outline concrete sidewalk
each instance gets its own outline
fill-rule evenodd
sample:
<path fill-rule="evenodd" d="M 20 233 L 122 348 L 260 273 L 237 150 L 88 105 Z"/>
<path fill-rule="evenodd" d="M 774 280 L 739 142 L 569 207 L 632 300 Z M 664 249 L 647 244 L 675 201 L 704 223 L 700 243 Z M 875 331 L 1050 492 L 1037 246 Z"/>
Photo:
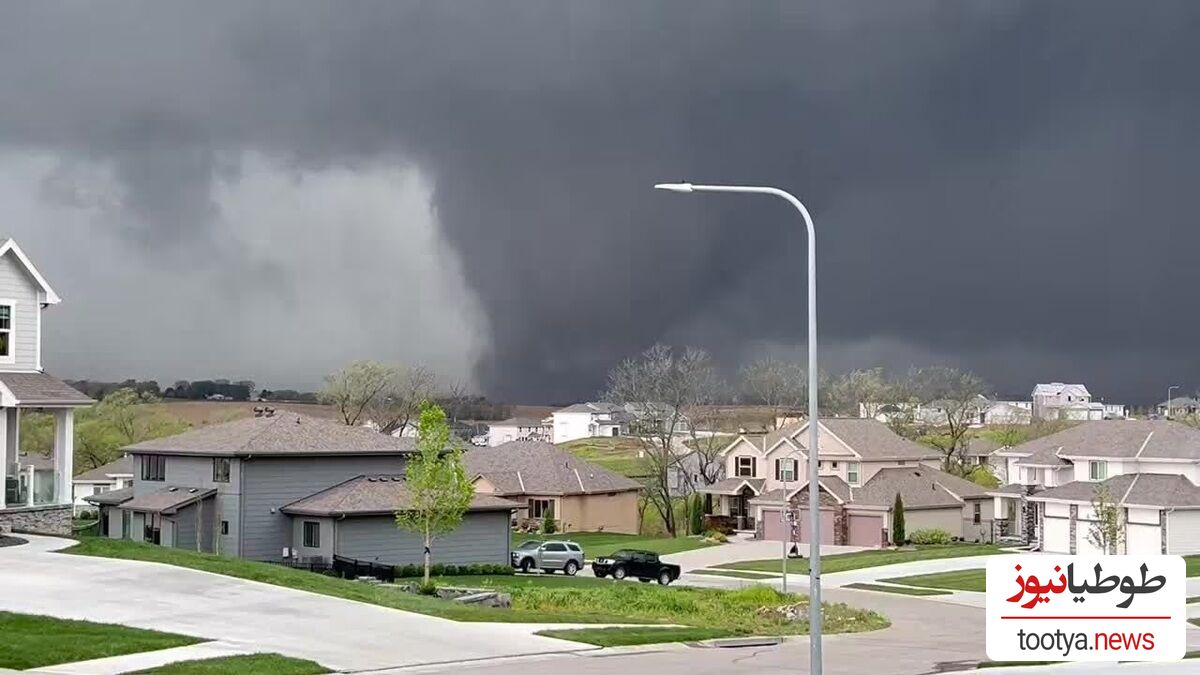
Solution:
<path fill-rule="evenodd" d="M 663 561 L 679 565 L 684 572 L 735 562 L 779 558 L 782 553 L 782 541 L 766 541 L 740 538 L 723 545 L 691 550 L 662 556 Z M 821 547 L 822 555 L 832 555 L 866 550 L 862 547 L 826 545 Z"/>
<path fill-rule="evenodd" d="M 256 653 L 262 652 L 251 645 L 242 645 L 230 642 L 216 641 L 161 650 L 123 655 L 73 663 L 48 666 L 25 672 L 53 675 L 116 675 L 154 668 L 175 662 L 215 658 Z"/>

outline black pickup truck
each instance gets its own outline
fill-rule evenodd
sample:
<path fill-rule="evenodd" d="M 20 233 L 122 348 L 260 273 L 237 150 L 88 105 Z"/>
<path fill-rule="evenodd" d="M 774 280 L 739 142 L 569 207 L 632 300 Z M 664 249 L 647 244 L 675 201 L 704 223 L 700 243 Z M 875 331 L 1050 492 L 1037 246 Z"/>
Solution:
<path fill-rule="evenodd" d="M 614 579 L 621 580 L 627 577 L 634 577 L 645 583 L 655 580 L 662 585 L 669 584 L 680 576 L 681 568 L 677 565 L 661 562 L 657 553 L 647 551 L 623 549 L 616 551 L 610 555 L 598 558 L 592 564 L 593 573 L 598 577 L 610 576 Z"/>

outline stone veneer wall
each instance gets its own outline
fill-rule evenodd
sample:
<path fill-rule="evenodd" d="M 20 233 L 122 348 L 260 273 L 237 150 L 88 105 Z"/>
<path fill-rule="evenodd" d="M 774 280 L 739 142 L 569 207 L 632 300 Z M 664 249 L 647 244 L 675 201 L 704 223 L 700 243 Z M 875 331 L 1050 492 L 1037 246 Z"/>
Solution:
<path fill-rule="evenodd" d="M 73 509 L 72 505 L 52 505 L 31 507 L 11 508 L 0 511 L 0 532 L 19 531 L 41 534 L 68 536 L 72 535 L 72 521 Z"/>

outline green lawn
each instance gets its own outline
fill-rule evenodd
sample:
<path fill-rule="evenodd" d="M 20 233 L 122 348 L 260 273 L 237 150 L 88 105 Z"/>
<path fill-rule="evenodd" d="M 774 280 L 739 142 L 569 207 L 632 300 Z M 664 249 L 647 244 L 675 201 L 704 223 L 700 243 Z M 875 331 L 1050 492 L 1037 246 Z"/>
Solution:
<path fill-rule="evenodd" d="M 934 588 L 967 591 L 984 592 L 985 588 L 986 573 L 984 569 L 972 569 L 931 574 L 910 576 L 897 578 L 882 579 L 887 582 L 929 588 Z"/>
<path fill-rule="evenodd" d="M 151 669 L 138 671 L 129 675 L 317 675 L 331 672 L 315 662 L 287 657 L 276 654 L 251 654 L 178 662 Z"/>
<path fill-rule="evenodd" d="M 530 540 L 564 539 L 579 543 L 583 548 L 586 559 L 590 560 L 610 554 L 622 548 L 630 548 L 651 551 L 664 555 L 717 545 L 706 541 L 700 537 L 644 537 L 637 535 L 597 532 L 578 532 L 549 535 L 513 534 L 513 547 L 515 548 L 525 541 Z"/>
<path fill-rule="evenodd" d="M 872 550 L 826 556 L 821 557 L 823 574 L 915 561 L 987 555 L 1002 553 L 999 546 L 980 544 L 951 544 L 941 545 L 919 546 L 912 550 Z M 719 568 L 771 572 L 779 572 L 781 563 L 777 557 L 772 559 L 735 562 L 716 566 Z M 808 560 L 789 561 L 788 567 L 789 574 L 808 574 Z"/>
<path fill-rule="evenodd" d="M 781 577 L 781 575 L 739 570 L 719 569 L 713 569 L 699 569 L 690 571 L 686 574 L 718 576 L 755 580 L 767 580 Z"/>
<path fill-rule="evenodd" d="M 411 594 L 385 584 L 363 584 L 274 565 L 117 540 L 85 539 L 69 553 L 161 562 L 358 601 L 457 620 L 544 623 L 608 623 L 675 624 L 724 631 L 731 635 L 762 635 L 803 634 L 807 629 L 806 620 L 787 621 L 758 613 L 762 607 L 798 605 L 801 617 L 805 615 L 806 598 L 798 595 L 784 595 L 763 585 L 732 591 L 610 581 L 586 576 L 571 578 L 560 575 L 446 577 L 438 579 L 441 584 L 502 588 L 512 596 L 512 609 L 465 606 L 436 598 Z M 830 633 L 867 631 L 887 627 L 888 621 L 878 614 L 833 603 L 825 604 L 825 629 Z M 668 633 L 640 632 L 630 629 L 630 634 L 621 638 L 626 643 L 672 639 Z"/>
<path fill-rule="evenodd" d="M 670 627 L 657 628 L 648 627 L 644 628 L 605 628 L 550 630 L 539 631 L 537 635 L 568 640 L 607 647 L 673 642 L 692 642 L 734 636 L 733 632 L 724 629 L 693 627 L 674 628 Z"/>
<path fill-rule="evenodd" d="M 904 588 L 879 584 L 865 583 L 852 583 L 844 586 L 846 588 L 875 591 L 914 596 L 923 596 L 950 595 L 947 592 L 925 588 Z"/>
<path fill-rule="evenodd" d="M 614 437 L 586 438 L 559 444 L 561 448 L 570 452 L 578 457 L 620 474 L 635 478 L 645 476 L 649 471 L 645 459 L 638 456 L 643 447 L 639 440 L 632 437 Z"/>
<path fill-rule="evenodd" d="M 203 640 L 187 636 L 107 624 L 58 619 L 44 616 L 0 612 L 0 668 L 21 670 L 195 644 Z"/>
<path fill-rule="evenodd" d="M 1186 577 L 1195 577 L 1200 576 L 1200 555 L 1194 555 L 1192 556 L 1185 556 L 1184 559 L 1186 567 Z"/>

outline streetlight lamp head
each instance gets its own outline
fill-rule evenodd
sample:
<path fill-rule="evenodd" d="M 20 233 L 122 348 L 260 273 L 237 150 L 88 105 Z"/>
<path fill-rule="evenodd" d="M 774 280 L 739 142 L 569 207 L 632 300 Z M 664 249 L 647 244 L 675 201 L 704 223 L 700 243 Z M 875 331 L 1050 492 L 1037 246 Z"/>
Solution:
<path fill-rule="evenodd" d="M 655 189 L 664 190 L 682 193 L 689 193 L 693 192 L 693 185 L 690 183 L 662 183 L 654 185 Z"/>

